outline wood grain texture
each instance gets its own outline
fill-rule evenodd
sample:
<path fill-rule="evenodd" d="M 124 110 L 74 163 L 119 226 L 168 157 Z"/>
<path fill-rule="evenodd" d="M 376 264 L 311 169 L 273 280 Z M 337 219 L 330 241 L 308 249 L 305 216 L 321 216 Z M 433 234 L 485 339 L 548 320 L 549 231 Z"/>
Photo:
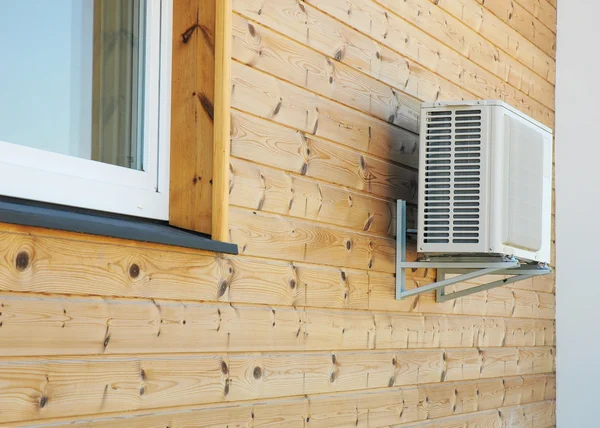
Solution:
<path fill-rule="evenodd" d="M 554 111 L 554 85 L 517 59 L 503 51 L 463 23 L 442 9 L 437 7 L 435 0 L 412 0 L 404 2 L 396 2 L 389 0 L 378 0 L 377 2 L 400 17 L 421 29 L 436 39 L 438 44 L 446 45 L 520 91 L 530 96 L 550 109 Z M 429 42 L 421 37 L 424 47 L 436 46 L 436 43 Z M 541 57 L 550 60 L 554 56 L 547 56 L 541 53 Z M 398 24 L 398 29 L 403 29 L 405 25 Z M 409 26 L 406 33 L 410 33 Z"/>
<path fill-rule="evenodd" d="M 438 6 L 451 14 L 499 48 L 528 67 L 553 84 L 555 80 L 556 63 L 554 59 L 547 55 L 540 49 L 480 4 L 475 0 L 439 0 Z"/>
<path fill-rule="evenodd" d="M 223 402 L 351 391 L 446 381 L 467 380 L 549 373 L 555 367 L 551 348 L 438 349 L 423 351 L 338 352 L 334 353 L 194 355 L 118 357 L 36 358 L 4 359 L 0 361 L 0 382 L 3 386 L 0 392 L 0 422 L 5 422 L 112 412 L 118 412 Z"/>
<path fill-rule="evenodd" d="M 350 3 L 339 0 L 330 0 L 313 4 L 344 22 L 349 21 L 371 37 L 365 39 L 367 53 L 374 40 L 391 49 L 400 51 L 410 60 L 430 70 L 479 97 L 488 98 L 501 98 L 525 111 L 539 120 L 549 124 L 553 124 L 553 113 L 550 109 L 508 85 L 498 77 L 474 64 L 464 57 L 424 33 L 419 33 L 421 37 L 410 38 L 405 33 L 414 27 L 405 23 L 406 28 L 398 29 L 389 25 L 389 21 L 400 20 L 397 16 L 387 12 L 379 5 L 371 1 L 354 0 Z M 308 45 L 324 45 L 322 49 L 329 50 L 332 57 L 343 59 L 356 45 L 354 40 L 361 37 L 354 28 L 343 24 L 309 5 L 301 4 L 302 10 L 294 0 L 277 1 L 234 0 L 234 7 L 236 11 L 253 20 L 260 22 Z M 375 56 L 378 63 L 385 53 L 370 48 L 371 54 Z M 424 100 L 437 100 L 441 94 L 439 90 Z M 363 67 L 368 70 L 374 60 L 370 59 Z M 362 9 L 376 12 L 373 14 L 362 13 Z M 348 15 L 348 5 L 355 12 Z M 388 38 L 393 36 L 395 40 L 392 44 Z M 359 1 L 360 7 L 351 7 Z M 377 27 L 377 31 L 372 30 L 371 25 Z M 365 55 L 364 51 L 353 53 Z M 314 43 L 311 38 L 319 38 Z"/>
<path fill-rule="evenodd" d="M 554 116 L 551 109 L 509 85 L 503 80 L 431 36 L 415 27 L 430 28 L 440 28 L 439 38 L 448 44 L 452 39 L 448 34 L 454 34 L 461 29 L 448 30 L 451 18 L 438 17 L 443 24 L 428 19 L 436 10 L 446 13 L 426 0 L 422 0 L 422 4 L 411 7 L 416 0 L 410 2 L 397 2 L 389 0 L 381 0 L 387 7 L 382 7 L 379 2 L 368 0 L 329 0 L 325 2 L 309 0 L 309 3 L 373 38 L 383 44 L 399 51 L 423 66 L 445 77 L 481 98 L 502 99 L 544 123 L 552 125 Z M 414 14 L 414 22 L 410 23 L 401 18 Z M 465 36 L 461 36 L 461 47 L 464 52 L 466 43 Z M 527 79 L 521 77 L 518 81 L 527 83 Z M 497 68 L 497 61 L 490 61 Z M 549 95 L 554 96 L 550 89 Z M 490 53 L 489 58 L 495 58 Z"/>
<path fill-rule="evenodd" d="M 295 351 L 408 349 L 450 347 L 553 346 L 555 329 L 553 320 L 433 315 L 420 315 L 367 311 L 341 311 L 312 308 L 277 307 L 200 303 L 180 301 L 108 299 L 85 297 L 45 297 L 41 295 L 4 294 L 0 294 L 0 346 L 3 356 L 83 355 L 106 354 L 237 352 L 246 351 Z"/>
<path fill-rule="evenodd" d="M 520 4 L 509 0 L 497 0 L 485 3 L 485 0 L 477 0 L 480 4 L 493 13 L 512 28 L 542 50 L 552 58 L 556 58 L 556 33 L 543 24 Z M 556 10 L 554 10 L 554 16 L 556 16 Z"/>
<path fill-rule="evenodd" d="M 503 415 L 513 414 L 509 408 L 515 406 L 523 414 L 522 405 L 555 399 L 555 376 L 533 375 L 427 385 L 374 389 L 370 391 L 294 397 L 265 401 L 250 401 L 242 403 L 200 405 L 106 416 L 98 415 L 50 421 L 35 425 L 41 427 L 67 427 L 84 425 L 93 428 L 101 427 L 162 428 L 166 426 L 181 428 L 221 428 L 247 425 L 264 427 L 279 426 L 305 428 L 307 423 L 312 427 L 327 428 L 355 426 L 365 428 L 388 426 L 394 424 L 422 421 L 500 408 Z M 27 424 L 17 423 L 9 426 L 27 426 Z"/>
<path fill-rule="evenodd" d="M 478 412 L 466 415 L 460 418 L 452 417 L 443 418 L 436 420 L 414 423 L 394 425 L 394 428 L 451 428 L 474 427 L 493 427 L 500 426 L 504 427 L 525 428 L 533 427 L 538 428 L 551 428 L 555 427 L 556 421 L 555 401 L 546 401 L 543 402 L 520 406 L 499 409 L 494 411 Z"/>
<path fill-rule="evenodd" d="M 215 7 L 215 76 L 219 76 L 215 80 L 215 109 L 213 155 L 212 231 L 212 239 L 219 241 L 228 241 L 228 217 L 229 195 L 228 190 L 229 172 L 231 114 L 231 89 L 232 73 L 231 66 L 232 10 L 231 0 L 217 0 Z"/>
<path fill-rule="evenodd" d="M 319 224 L 231 206 L 230 211 L 230 241 L 238 245 L 240 254 L 299 262 L 317 263 L 332 266 L 378 271 L 391 273 L 395 272 L 395 240 L 344 229 L 329 227 Z"/>
<path fill-rule="evenodd" d="M 263 26 L 249 21 L 236 13 L 233 18 L 233 58 L 247 65 L 259 69 L 304 88 L 362 111 L 380 119 L 407 129 L 416 130 L 420 113 L 420 101 L 399 91 L 395 91 L 385 84 L 367 76 L 355 69 L 317 52 L 302 44 L 282 36 Z"/>
<path fill-rule="evenodd" d="M 325 55 L 331 59 L 349 66 L 404 92 L 422 100 L 438 99 L 443 100 L 472 99 L 474 95 L 411 60 L 407 59 L 397 52 L 334 19 L 304 3 L 297 3 L 287 0 L 279 2 L 261 2 L 257 0 L 234 0 L 234 10 L 249 19 L 272 29 Z"/>
<path fill-rule="evenodd" d="M 215 10 L 213 1 L 185 0 L 174 2 L 173 19 L 172 86 L 171 112 L 169 222 L 175 226 L 211 234 L 212 198 L 213 121 L 214 113 L 214 54 Z"/>
<path fill-rule="evenodd" d="M 418 176 L 415 171 L 332 143 L 304 132 L 280 126 L 272 122 L 234 111 L 233 116 L 232 145 L 232 155 L 255 162 L 277 167 L 298 174 L 349 187 L 375 195 L 392 199 L 403 199 L 413 203 L 417 201 L 417 182 Z M 415 147 L 405 148 L 400 140 L 391 139 L 400 150 L 412 152 L 411 158 L 415 156 Z M 235 184 L 230 182 L 230 187 Z"/>
<path fill-rule="evenodd" d="M 438 305 L 432 293 L 401 301 L 395 301 L 395 277 L 391 274 L 377 274 L 360 270 L 236 256 L 219 257 L 198 252 L 166 251 L 155 246 L 135 247 L 96 242 L 103 238 L 67 239 L 59 232 L 43 231 L 47 234 L 20 234 L 15 232 L 22 227 L 4 225 L 0 239 L 0 288 L 4 291 L 146 298 L 170 300 L 209 301 L 332 308 L 347 308 L 420 313 L 475 315 L 484 316 L 554 318 L 555 295 L 544 292 L 553 290 L 553 280 L 540 283 L 524 281 Z M 435 278 L 435 270 L 408 271 L 407 288 L 423 285 Z M 25 269 L 16 269 L 17 255 L 27 253 L 29 263 Z M 139 272 L 134 279 L 130 274 L 131 270 Z"/>
<path fill-rule="evenodd" d="M 396 204 L 391 201 L 354 191 L 345 187 L 332 185 L 299 175 L 232 157 L 231 166 L 230 204 L 256 210 L 292 216 L 390 237 L 395 236 L 396 224 Z M 416 210 L 413 205 L 408 211 L 411 216 L 408 221 L 409 227 L 415 228 Z M 234 138 L 234 154 L 238 147 Z"/>
<path fill-rule="evenodd" d="M 516 2 L 521 6 L 541 23 L 547 27 L 552 33 L 556 34 L 557 16 L 556 7 L 551 4 L 548 0 L 520 0 Z"/>
<path fill-rule="evenodd" d="M 440 303 L 435 301 L 435 292 L 424 293 L 413 298 L 402 300 L 395 300 L 395 278 L 379 274 L 369 273 L 369 307 L 384 310 L 408 312 L 471 314 L 486 316 L 519 317 L 528 318 L 555 319 L 555 298 L 553 294 L 534 291 L 530 289 L 511 288 L 506 286 L 472 294 L 463 298 Z M 417 278 L 407 281 L 407 289 L 432 283 L 432 279 L 426 278 Z M 462 283 L 456 286 L 447 288 L 449 292 L 480 285 L 477 281 L 472 283 Z M 486 276 L 481 283 L 497 280 L 498 276 Z M 513 285 L 524 286 L 517 283 Z"/>
<path fill-rule="evenodd" d="M 494 5 L 475 0 L 230 0 L 226 2 L 183 0 L 175 5 L 175 51 L 180 61 L 174 65 L 177 101 L 174 105 L 174 138 L 186 137 L 173 168 L 192 195 L 176 201 L 189 209 L 176 214 L 195 216 L 205 176 L 195 165 L 215 161 L 218 180 L 214 203 L 220 205 L 214 237 L 238 243 L 242 254 L 236 256 L 0 223 L 0 426 L 219 427 L 383 427 L 402 426 L 452 428 L 500 426 L 535 428 L 555 425 L 555 302 L 553 277 L 536 278 L 438 304 L 432 292 L 400 301 L 395 300 L 395 199 L 409 200 L 409 224 L 413 224 L 416 207 L 419 101 L 500 98 L 552 126 L 554 105 L 554 61 L 543 38 L 552 37 L 552 5 L 545 0 L 498 0 Z M 218 125 L 214 131 L 217 156 L 195 157 L 196 140 L 207 136 L 199 123 L 207 118 L 213 103 Z M 435 269 L 407 271 L 409 290 L 435 281 Z M 202 59 L 212 41 L 217 59 L 212 65 Z M 475 280 L 452 287 L 458 290 L 481 283 Z M 198 70 L 216 73 L 215 84 Z M 214 8 L 213 24 L 202 26 Z M 408 260 L 418 257 L 410 245 Z M 197 86 L 186 86 L 192 74 Z"/>
<path fill-rule="evenodd" d="M 242 110 L 272 121 L 318 137 L 325 138 L 354 149 L 373 154 L 385 159 L 401 161 L 395 157 L 399 149 L 394 145 L 405 146 L 405 151 L 414 156 L 417 148 L 417 136 L 389 123 L 382 121 L 300 88 L 237 62 L 232 62 L 233 73 L 232 106 L 237 109 Z"/>

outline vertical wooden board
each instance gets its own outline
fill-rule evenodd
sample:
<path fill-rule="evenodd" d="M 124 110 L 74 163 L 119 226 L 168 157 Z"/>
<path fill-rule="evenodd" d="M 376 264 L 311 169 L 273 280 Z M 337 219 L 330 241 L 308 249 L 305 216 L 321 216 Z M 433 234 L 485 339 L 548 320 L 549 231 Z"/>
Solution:
<path fill-rule="evenodd" d="M 419 120 L 420 104 L 418 100 L 399 91 L 391 90 L 389 86 L 343 64 L 313 50 L 302 44 L 280 35 L 261 25 L 249 21 L 240 15 L 234 14 L 233 21 L 233 57 L 242 63 L 269 73 L 287 81 L 381 119 L 407 129 L 414 129 L 414 122 Z"/>
<path fill-rule="evenodd" d="M 228 219 L 229 197 L 228 189 L 229 183 L 230 134 L 231 126 L 231 92 L 232 72 L 231 68 L 232 8 L 231 0 L 217 0 L 215 10 L 215 77 L 215 102 L 213 156 L 213 168 L 212 221 L 212 238 L 219 241 L 228 241 Z"/>
<path fill-rule="evenodd" d="M 233 157 L 231 161 L 232 177 L 230 200 L 231 204 L 247 208 L 292 216 L 391 237 L 395 236 L 396 216 L 396 205 L 391 201 L 356 192 L 343 187 L 321 182 Z M 407 223 L 414 228 L 414 217 Z"/>
<path fill-rule="evenodd" d="M 233 120 L 234 125 L 232 139 L 232 154 L 237 157 L 279 168 L 302 175 L 349 187 L 393 200 L 403 199 L 410 203 L 416 202 L 417 192 L 417 173 L 413 170 L 343 147 L 298 131 L 293 130 L 263 119 L 255 118 L 240 112 L 235 112 Z M 398 140 L 390 139 L 395 143 L 402 147 Z"/>
<path fill-rule="evenodd" d="M 215 1 L 183 0 L 174 2 L 173 11 L 172 95 L 171 110 L 170 169 L 169 222 L 175 226 L 211 234 L 212 192 L 213 125 L 214 107 L 214 67 Z"/>

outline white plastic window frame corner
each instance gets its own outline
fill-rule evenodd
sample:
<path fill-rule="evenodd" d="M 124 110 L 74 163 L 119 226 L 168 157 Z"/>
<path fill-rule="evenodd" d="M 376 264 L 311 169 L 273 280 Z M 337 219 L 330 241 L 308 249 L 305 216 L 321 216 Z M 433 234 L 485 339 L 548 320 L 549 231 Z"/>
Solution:
<path fill-rule="evenodd" d="M 144 171 L 139 171 L 109 164 L 24 146 L 0 140 L 0 195 L 37 201 L 153 219 L 167 220 L 169 213 L 169 153 L 171 97 L 172 15 L 172 0 L 148 0 L 146 4 L 146 15 L 144 81 L 145 94 L 143 123 Z"/>

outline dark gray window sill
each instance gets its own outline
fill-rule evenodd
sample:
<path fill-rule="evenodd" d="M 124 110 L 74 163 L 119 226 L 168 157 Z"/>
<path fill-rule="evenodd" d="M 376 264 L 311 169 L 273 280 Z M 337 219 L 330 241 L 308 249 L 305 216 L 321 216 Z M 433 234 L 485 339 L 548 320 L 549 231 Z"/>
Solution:
<path fill-rule="evenodd" d="M 48 204 L 44 204 L 10 198 L 0 197 L 0 222 L 53 229 L 146 242 L 232 254 L 238 254 L 237 245 L 213 240 L 202 234 L 173 227 L 164 222 L 141 219 L 134 217 L 115 215 Z"/>

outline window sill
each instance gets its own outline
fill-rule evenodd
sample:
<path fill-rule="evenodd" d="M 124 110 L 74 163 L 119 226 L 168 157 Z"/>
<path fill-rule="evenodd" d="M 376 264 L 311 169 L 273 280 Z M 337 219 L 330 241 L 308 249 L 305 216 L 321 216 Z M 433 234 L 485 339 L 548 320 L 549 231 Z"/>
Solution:
<path fill-rule="evenodd" d="M 40 204 L 16 199 L 0 198 L 0 222 L 29 226 L 33 226 L 103 236 L 203 250 L 222 253 L 238 254 L 237 245 L 213 240 L 201 234 L 176 228 L 160 222 L 132 217 L 128 217 L 88 211 L 79 209 L 46 204 Z"/>

